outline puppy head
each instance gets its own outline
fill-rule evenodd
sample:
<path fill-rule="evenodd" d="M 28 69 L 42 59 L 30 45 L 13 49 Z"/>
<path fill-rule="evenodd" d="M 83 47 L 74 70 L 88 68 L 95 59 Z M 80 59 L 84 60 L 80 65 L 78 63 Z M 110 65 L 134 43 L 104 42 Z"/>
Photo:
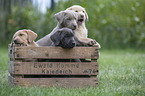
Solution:
<path fill-rule="evenodd" d="M 60 29 L 61 28 L 66 27 L 71 29 L 74 30 L 78 27 L 77 22 L 78 14 L 77 13 L 73 11 L 68 10 L 66 11 L 62 11 L 58 13 L 55 14 L 55 16 L 59 24 Z"/>
<path fill-rule="evenodd" d="M 82 7 L 78 5 L 74 5 L 70 7 L 65 10 L 72 10 L 78 13 L 78 24 L 80 25 L 84 23 L 86 18 L 88 22 L 88 15 L 85 9 L 85 8 Z"/>
<path fill-rule="evenodd" d="M 37 37 L 37 34 L 30 30 L 22 29 L 24 30 L 20 30 L 15 33 L 13 37 L 11 43 L 11 47 L 13 43 L 16 44 L 20 44 L 22 47 L 22 45 L 25 46 L 29 46 L 29 44 L 33 42 Z"/>
<path fill-rule="evenodd" d="M 55 46 L 61 46 L 63 48 L 72 48 L 76 46 L 76 41 L 75 43 L 74 35 L 72 30 L 68 28 L 62 28 L 60 29 L 50 37 L 53 42 Z"/>

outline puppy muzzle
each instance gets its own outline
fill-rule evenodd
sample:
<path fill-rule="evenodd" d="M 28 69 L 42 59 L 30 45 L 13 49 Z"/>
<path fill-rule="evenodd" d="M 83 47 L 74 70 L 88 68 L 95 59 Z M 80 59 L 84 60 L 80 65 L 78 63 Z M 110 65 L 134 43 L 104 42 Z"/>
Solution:
<path fill-rule="evenodd" d="M 13 41 L 16 45 L 18 40 L 16 39 L 15 39 Z"/>
<path fill-rule="evenodd" d="M 77 29 L 77 25 L 73 25 L 72 27 L 72 31 L 73 30 Z"/>
<path fill-rule="evenodd" d="M 61 47 L 64 48 L 72 48 L 76 46 L 76 42 L 72 42 L 64 45 L 62 43 Z"/>
<path fill-rule="evenodd" d="M 18 41 L 19 40 L 15 39 L 13 40 L 14 44 L 20 44 L 20 46 L 24 46 L 24 44 L 22 43 L 18 43 Z"/>
<path fill-rule="evenodd" d="M 76 46 L 76 42 L 73 42 L 69 44 L 68 47 L 71 48 L 75 47 Z"/>

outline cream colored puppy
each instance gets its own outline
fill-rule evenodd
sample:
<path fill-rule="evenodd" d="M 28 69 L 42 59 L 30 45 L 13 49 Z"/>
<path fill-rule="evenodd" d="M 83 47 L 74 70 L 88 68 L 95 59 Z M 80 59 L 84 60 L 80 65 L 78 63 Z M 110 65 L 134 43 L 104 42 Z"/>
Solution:
<path fill-rule="evenodd" d="M 11 46 L 14 44 L 20 44 L 20 46 L 38 46 L 35 42 L 34 40 L 37 38 L 37 34 L 30 30 L 22 29 L 24 30 L 20 30 L 15 33 L 13 37 L 11 42 Z"/>
<path fill-rule="evenodd" d="M 77 20 L 78 27 L 75 31 L 74 29 L 75 35 L 75 39 L 77 43 L 77 45 L 87 45 L 98 46 L 100 49 L 100 44 L 97 42 L 95 42 L 97 41 L 90 38 L 88 38 L 88 31 L 85 25 L 85 20 L 88 20 L 88 15 L 85 9 L 82 7 L 78 5 L 74 5 L 70 7 L 65 10 L 73 10 L 78 13 L 78 22 Z"/>

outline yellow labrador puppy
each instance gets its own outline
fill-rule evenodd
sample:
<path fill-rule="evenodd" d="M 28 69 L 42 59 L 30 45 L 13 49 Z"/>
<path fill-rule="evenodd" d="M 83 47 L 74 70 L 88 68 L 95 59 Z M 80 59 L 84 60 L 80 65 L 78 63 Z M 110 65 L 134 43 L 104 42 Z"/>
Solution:
<path fill-rule="evenodd" d="M 38 46 L 35 42 L 34 40 L 37 38 L 37 34 L 30 30 L 22 29 L 24 30 L 20 30 L 15 33 L 13 37 L 11 42 L 11 46 L 14 44 L 20 44 L 20 46 Z"/>
<path fill-rule="evenodd" d="M 85 20 L 88 20 L 88 15 L 85 9 L 82 7 L 78 5 L 74 5 L 70 7 L 65 10 L 72 10 L 78 13 L 78 22 L 77 20 L 78 27 L 75 31 L 74 29 L 75 33 L 75 39 L 77 43 L 77 45 L 87 45 L 98 46 L 100 49 L 100 44 L 96 42 L 97 41 L 90 38 L 88 38 L 88 31 L 85 25 Z"/>

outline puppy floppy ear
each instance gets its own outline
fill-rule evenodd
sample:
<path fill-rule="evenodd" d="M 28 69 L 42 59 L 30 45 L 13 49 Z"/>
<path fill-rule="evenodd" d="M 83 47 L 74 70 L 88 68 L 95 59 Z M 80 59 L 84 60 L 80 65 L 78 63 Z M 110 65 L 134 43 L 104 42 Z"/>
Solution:
<path fill-rule="evenodd" d="M 55 45 L 56 46 L 58 46 L 60 44 L 61 38 L 61 31 L 58 31 L 56 32 L 50 36 L 50 38 L 53 42 Z"/>
<path fill-rule="evenodd" d="M 85 9 L 82 10 L 84 11 L 87 21 L 88 21 L 88 15 Z"/>
<path fill-rule="evenodd" d="M 37 37 L 37 34 L 34 32 L 30 30 L 26 30 L 26 31 L 28 35 L 28 40 L 29 42 L 33 42 Z"/>
<path fill-rule="evenodd" d="M 64 23 L 63 22 L 63 19 L 66 13 L 65 11 L 61 11 L 61 12 L 55 14 L 55 17 L 59 23 L 60 24 Z"/>
<path fill-rule="evenodd" d="M 70 7 L 65 10 L 72 10 L 72 7 Z"/>

